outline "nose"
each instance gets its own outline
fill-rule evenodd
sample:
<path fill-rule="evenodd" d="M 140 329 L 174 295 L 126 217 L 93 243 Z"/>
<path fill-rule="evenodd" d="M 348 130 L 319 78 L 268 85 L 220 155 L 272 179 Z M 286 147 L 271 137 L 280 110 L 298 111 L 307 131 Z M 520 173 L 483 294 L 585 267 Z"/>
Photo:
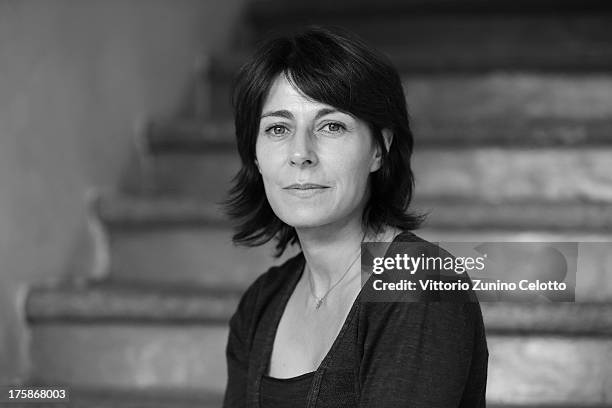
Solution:
<path fill-rule="evenodd" d="M 316 165 L 318 161 L 311 138 L 311 135 L 306 131 L 302 131 L 300 132 L 296 132 L 290 147 L 289 162 L 290 165 L 302 168 Z"/>

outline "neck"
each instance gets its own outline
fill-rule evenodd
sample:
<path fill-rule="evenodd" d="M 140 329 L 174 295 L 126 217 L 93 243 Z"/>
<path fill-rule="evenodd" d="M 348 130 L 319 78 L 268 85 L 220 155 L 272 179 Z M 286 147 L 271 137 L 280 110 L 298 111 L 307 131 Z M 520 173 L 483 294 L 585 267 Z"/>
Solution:
<path fill-rule="evenodd" d="M 296 231 L 298 235 L 304 256 L 313 280 L 314 285 L 318 292 L 324 291 L 340 279 L 349 265 L 359 254 L 361 242 L 364 235 L 364 230 L 358 221 L 338 227 L 336 224 L 333 228 L 300 229 Z M 360 269 L 358 260 L 350 269 Z"/>
<path fill-rule="evenodd" d="M 361 241 L 377 241 L 385 239 L 385 230 L 376 235 L 372 230 L 365 231 L 361 224 L 361 218 L 357 217 L 348 222 L 341 225 L 336 224 L 313 228 L 295 228 L 297 233 L 307 266 L 306 268 L 311 277 L 314 288 L 318 294 L 323 293 L 342 277 L 351 263 L 360 256 Z M 344 280 L 348 281 L 358 274 L 354 271 L 361 271 L 359 259 L 356 260 Z"/>

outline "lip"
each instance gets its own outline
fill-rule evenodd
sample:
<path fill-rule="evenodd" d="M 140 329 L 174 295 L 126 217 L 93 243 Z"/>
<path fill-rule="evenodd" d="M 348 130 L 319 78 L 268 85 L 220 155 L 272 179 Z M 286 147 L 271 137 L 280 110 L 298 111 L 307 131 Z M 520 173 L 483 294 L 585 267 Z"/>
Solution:
<path fill-rule="evenodd" d="M 284 189 L 297 190 L 304 190 L 321 189 L 325 189 L 330 187 L 313 183 L 295 183 L 285 187 L 284 188 Z"/>
<path fill-rule="evenodd" d="M 330 188 L 327 186 L 311 183 L 296 183 L 291 185 L 284 188 L 283 190 L 289 194 L 299 198 L 310 198 L 316 195 L 323 194 Z"/>
<path fill-rule="evenodd" d="M 300 198 L 310 198 L 317 195 L 326 193 L 328 189 L 329 188 L 314 188 L 302 189 L 295 188 L 291 189 L 285 189 L 284 191 L 293 196 Z"/>

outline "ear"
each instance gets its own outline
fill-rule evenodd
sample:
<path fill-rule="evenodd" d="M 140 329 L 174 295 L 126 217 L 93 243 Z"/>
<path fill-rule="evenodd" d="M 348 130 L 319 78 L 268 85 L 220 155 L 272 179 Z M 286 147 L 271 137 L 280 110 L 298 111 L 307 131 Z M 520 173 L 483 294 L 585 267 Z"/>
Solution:
<path fill-rule="evenodd" d="M 375 153 L 370 171 L 371 172 L 377 171 L 381 167 L 382 163 L 382 154 L 380 146 L 377 143 L 376 148 L 376 153 Z M 383 138 L 386 151 L 388 153 L 393 140 L 393 133 L 389 128 L 385 128 L 381 131 Z"/>

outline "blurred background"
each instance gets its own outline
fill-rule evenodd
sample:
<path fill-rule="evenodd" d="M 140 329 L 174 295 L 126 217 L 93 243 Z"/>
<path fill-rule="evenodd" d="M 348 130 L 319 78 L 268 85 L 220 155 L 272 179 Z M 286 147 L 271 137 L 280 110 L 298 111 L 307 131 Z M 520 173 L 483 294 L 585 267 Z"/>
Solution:
<path fill-rule="evenodd" d="M 231 229 L 217 206 L 238 166 L 229 106 L 230 79 L 257 42 L 270 31 L 281 32 L 312 23 L 349 28 L 391 57 L 403 78 L 415 138 L 416 208 L 432 212 L 427 223 L 417 234 L 433 241 L 580 241 L 575 303 L 483 304 L 490 354 L 488 401 L 492 407 L 612 407 L 612 13 L 605 1 L 354 0 L 294 2 L 276 0 L 70 1 L 0 0 L 0 385 L 43 384 L 70 386 L 75 407 L 219 406 L 226 380 L 224 352 L 228 320 L 243 290 L 273 263 L 270 246 L 246 250 L 231 245 Z"/>

